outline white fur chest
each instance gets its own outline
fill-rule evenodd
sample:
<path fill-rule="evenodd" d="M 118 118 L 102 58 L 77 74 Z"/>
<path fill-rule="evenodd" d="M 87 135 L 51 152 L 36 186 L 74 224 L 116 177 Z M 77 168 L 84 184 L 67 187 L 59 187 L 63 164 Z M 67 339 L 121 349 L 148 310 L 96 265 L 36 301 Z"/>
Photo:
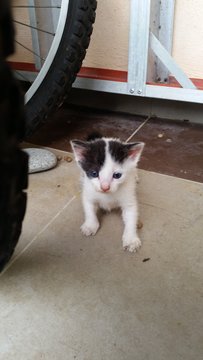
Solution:
<path fill-rule="evenodd" d="M 101 208 L 107 211 L 111 211 L 111 210 L 120 206 L 120 205 L 117 198 L 111 194 L 105 193 L 107 194 L 102 194 L 103 193 L 99 194 L 94 194 L 96 195 L 94 199 L 95 203 Z"/>
<path fill-rule="evenodd" d="M 92 185 L 88 180 L 89 179 L 83 179 L 83 200 L 87 200 L 103 209 L 107 211 L 111 211 L 112 209 L 125 206 L 130 205 L 134 203 L 135 195 L 135 188 L 136 184 L 134 177 L 130 178 L 123 184 L 120 187 L 115 193 L 105 192 L 107 193 L 96 191 Z"/>

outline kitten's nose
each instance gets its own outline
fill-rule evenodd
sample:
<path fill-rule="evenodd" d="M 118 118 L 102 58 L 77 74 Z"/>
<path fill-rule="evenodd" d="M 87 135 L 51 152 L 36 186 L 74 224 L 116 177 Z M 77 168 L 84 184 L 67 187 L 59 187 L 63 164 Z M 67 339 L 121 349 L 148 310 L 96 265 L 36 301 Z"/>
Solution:
<path fill-rule="evenodd" d="M 104 192 L 106 192 L 110 190 L 110 185 L 108 184 L 103 183 L 105 184 L 101 184 L 101 190 Z"/>

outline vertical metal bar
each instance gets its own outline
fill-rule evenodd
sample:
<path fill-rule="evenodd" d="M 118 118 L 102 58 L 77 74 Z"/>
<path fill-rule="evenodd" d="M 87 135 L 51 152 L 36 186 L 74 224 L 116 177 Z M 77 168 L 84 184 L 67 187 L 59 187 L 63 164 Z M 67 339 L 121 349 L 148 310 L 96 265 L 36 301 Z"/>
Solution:
<path fill-rule="evenodd" d="M 150 13 L 150 0 L 131 0 L 130 28 L 129 41 L 129 47 L 128 70 L 128 92 L 131 94 L 141 95 L 145 95 L 146 78 L 147 74 L 148 54 L 149 35 Z"/>
<path fill-rule="evenodd" d="M 176 0 L 171 0 L 169 1 L 161 1 L 160 4 L 160 19 L 159 36 L 159 40 L 169 53 L 171 53 L 172 49 L 173 31 L 174 21 L 175 1 Z"/>
<path fill-rule="evenodd" d="M 34 27 L 38 27 L 36 15 L 35 5 L 35 0 L 28 0 L 29 12 L 30 25 Z M 38 32 L 36 29 L 31 28 L 32 43 L 33 51 L 40 56 L 41 56 L 40 51 L 39 39 Z M 40 70 L 42 65 L 40 57 L 33 55 L 36 69 Z"/>
<path fill-rule="evenodd" d="M 173 30 L 174 14 L 175 0 L 164 1 L 156 0 L 151 0 L 151 6 L 150 29 L 151 31 L 166 49 L 171 55 L 173 36 Z M 168 70 L 157 57 L 149 48 L 149 59 L 147 80 L 155 82 L 166 83 L 168 82 L 169 74 Z"/>
<path fill-rule="evenodd" d="M 57 24 L 58 26 L 58 21 L 60 14 L 60 12 L 61 0 L 51 0 L 51 6 L 53 6 L 52 13 L 53 29 L 54 32 L 56 32 Z"/>
<path fill-rule="evenodd" d="M 160 20 L 159 27 L 158 38 L 161 43 L 169 53 L 170 55 L 172 52 L 173 34 L 174 22 L 175 0 L 171 0 L 167 1 L 160 1 Z M 157 64 L 157 80 L 160 82 L 166 82 L 168 81 L 169 73 L 168 71 L 158 59 Z"/>
<path fill-rule="evenodd" d="M 153 34 L 157 37 L 158 37 L 160 22 L 160 0 L 151 0 L 150 23 L 150 29 Z M 148 60 L 147 79 L 148 82 L 153 82 L 157 81 L 157 58 L 155 54 L 151 51 L 150 50 L 152 49 L 149 48 Z"/>
<path fill-rule="evenodd" d="M 60 12 L 60 9 L 51 8 L 51 6 L 55 6 L 59 3 L 61 3 L 61 1 L 47 0 L 42 2 L 41 0 L 35 0 L 35 5 L 38 6 L 35 11 L 36 15 L 37 23 L 39 28 L 44 30 L 44 32 L 38 32 L 38 37 L 40 56 L 45 59 L 47 56 L 50 48 L 53 41 L 53 36 L 48 33 L 55 33 L 56 27 L 56 22 L 58 19 L 58 17 L 53 18 L 55 15 L 55 10 L 59 16 Z M 39 7 L 43 5 L 47 6 L 47 8 Z"/>

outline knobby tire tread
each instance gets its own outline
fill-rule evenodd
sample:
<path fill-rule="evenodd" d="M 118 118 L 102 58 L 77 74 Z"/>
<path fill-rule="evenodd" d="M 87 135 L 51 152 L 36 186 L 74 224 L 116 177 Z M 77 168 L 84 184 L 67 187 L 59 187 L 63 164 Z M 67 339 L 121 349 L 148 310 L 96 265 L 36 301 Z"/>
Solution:
<path fill-rule="evenodd" d="M 2 271 L 14 252 L 16 246 L 22 229 L 22 224 L 26 209 L 27 195 L 25 191 L 28 185 L 28 155 L 20 149 L 19 143 L 24 136 L 24 128 L 25 122 L 23 98 L 22 95 L 10 69 L 4 60 L 0 60 L 0 79 L 4 85 L 0 91 L 0 112 L 1 116 L 0 127 L 0 167 L 1 171 L 0 176 L 0 271 Z"/>
<path fill-rule="evenodd" d="M 88 47 L 93 28 L 93 24 L 95 20 L 95 13 L 97 4 L 97 0 L 70 0 L 68 15 L 63 35 L 56 55 L 47 75 L 37 91 L 26 105 L 26 136 L 30 136 L 35 130 L 45 122 L 50 113 L 62 103 L 67 96 L 78 73 L 80 69 Z"/>

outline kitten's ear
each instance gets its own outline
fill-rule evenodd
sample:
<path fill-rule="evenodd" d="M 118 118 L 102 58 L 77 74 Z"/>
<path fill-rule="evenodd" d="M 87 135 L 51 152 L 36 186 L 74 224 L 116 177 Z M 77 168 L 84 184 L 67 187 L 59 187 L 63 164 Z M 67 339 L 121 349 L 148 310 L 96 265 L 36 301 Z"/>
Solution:
<path fill-rule="evenodd" d="M 128 149 L 128 158 L 134 162 L 136 164 L 137 164 L 139 160 L 145 144 L 142 142 L 137 142 L 135 143 L 130 143 L 126 145 Z"/>
<path fill-rule="evenodd" d="M 75 156 L 76 161 L 80 163 L 81 162 L 84 160 L 86 153 L 88 149 L 88 143 L 84 141 L 78 140 L 74 140 L 70 141 L 71 145 L 72 148 Z"/>

